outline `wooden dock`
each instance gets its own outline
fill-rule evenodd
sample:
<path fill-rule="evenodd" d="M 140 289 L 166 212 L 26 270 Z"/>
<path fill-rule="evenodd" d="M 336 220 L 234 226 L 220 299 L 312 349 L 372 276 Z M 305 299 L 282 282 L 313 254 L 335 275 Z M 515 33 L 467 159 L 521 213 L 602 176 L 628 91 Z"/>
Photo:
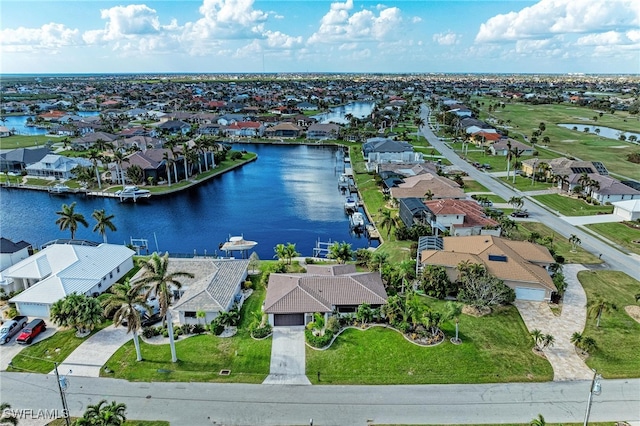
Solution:
<path fill-rule="evenodd" d="M 374 225 L 370 224 L 369 223 L 366 227 L 367 238 L 370 240 L 376 240 L 380 242 L 381 240 L 381 236 L 379 232 Z"/>

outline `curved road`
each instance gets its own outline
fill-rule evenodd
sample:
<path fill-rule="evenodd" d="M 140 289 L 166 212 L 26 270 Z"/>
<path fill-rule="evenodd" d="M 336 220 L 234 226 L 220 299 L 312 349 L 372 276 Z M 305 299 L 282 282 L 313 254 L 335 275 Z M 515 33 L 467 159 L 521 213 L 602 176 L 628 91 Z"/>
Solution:
<path fill-rule="evenodd" d="M 314 425 L 423 424 L 506 423 L 527 423 L 541 412 L 547 421 L 555 423 L 583 422 L 591 381 L 470 385 L 367 386 L 313 386 L 188 383 L 132 383 L 120 380 L 68 376 L 67 402 L 72 416 L 80 416 L 88 404 L 95 404 L 103 398 L 126 403 L 128 419 L 160 419 L 169 421 L 173 425 L 309 425 L 312 418 Z M 47 375 L 2 372 L 0 376 L 3 402 L 8 402 L 14 409 L 49 410 L 62 409 L 55 376 Z M 640 379 L 602 381 L 602 394 L 593 397 L 590 421 L 640 421 Z"/>
<path fill-rule="evenodd" d="M 461 158 L 447 145 L 436 136 L 428 125 L 430 112 L 428 107 L 423 106 L 421 116 L 427 124 L 420 129 L 422 133 L 429 143 L 454 165 L 464 171 L 471 177 L 486 187 L 492 192 L 507 200 L 513 197 L 524 197 L 528 199 L 527 209 L 532 217 L 568 239 L 573 233 L 581 239 L 581 247 L 596 255 L 602 253 L 602 259 L 610 269 L 622 271 L 634 278 L 640 280 L 639 258 L 623 252 L 607 244 L 580 228 L 572 225 L 539 205 L 521 191 L 510 187 L 486 173 L 477 169 Z"/>

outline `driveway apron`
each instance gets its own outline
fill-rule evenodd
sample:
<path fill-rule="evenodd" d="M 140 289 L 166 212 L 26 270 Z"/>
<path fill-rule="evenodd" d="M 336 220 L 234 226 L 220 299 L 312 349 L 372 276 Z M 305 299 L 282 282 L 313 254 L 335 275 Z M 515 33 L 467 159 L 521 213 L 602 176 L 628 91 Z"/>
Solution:
<path fill-rule="evenodd" d="M 76 348 L 58 367 L 58 373 L 72 376 L 99 377 L 101 369 L 111 356 L 123 345 L 127 342 L 132 339 L 132 334 L 126 332 L 126 327 L 115 327 L 111 325 L 99 331 Z"/>
<path fill-rule="evenodd" d="M 311 384 L 305 373 L 305 362 L 306 364 L 304 326 L 298 326 L 294 327 L 273 327 L 270 373 L 262 384 L 288 384 L 309 385 Z"/>
<path fill-rule="evenodd" d="M 555 340 L 554 345 L 544 349 L 544 353 L 553 368 L 554 374 L 554 381 L 579 380 L 585 380 L 593 378 L 593 372 L 577 354 L 574 346 L 570 341 L 571 335 L 575 332 L 583 332 L 586 322 L 586 295 L 577 277 L 578 271 L 587 270 L 584 266 L 575 264 L 562 266 L 567 284 L 567 288 L 563 300 L 562 312 L 559 318 L 555 316 L 546 302 L 516 301 L 515 303 L 529 331 L 537 329 L 546 334 L 551 334 Z"/>

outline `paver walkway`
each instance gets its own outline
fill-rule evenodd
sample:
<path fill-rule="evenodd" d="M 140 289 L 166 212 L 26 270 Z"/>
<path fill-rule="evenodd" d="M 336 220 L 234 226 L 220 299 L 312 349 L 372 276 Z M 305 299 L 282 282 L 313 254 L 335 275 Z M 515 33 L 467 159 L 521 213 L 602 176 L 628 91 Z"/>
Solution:
<path fill-rule="evenodd" d="M 305 353 L 305 345 L 304 326 L 299 326 L 295 327 L 273 327 L 270 373 L 262 384 L 288 384 L 309 385 L 311 384 L 305 373 L 306 356 Z"/>
<path fill-rule="evenodd" d="M 118 349 L 132 338 L 132 334 L 126 332 L 126 327 L 115 327 L 111 325 L 99 331 L 80 345 L 57 367 L 60 374 L 72 376 L 99 377 L 101 369 L 108 360 Z M 72 372 L 68 373 L 70 369 Z"/>
<path fill-rule="evenodd" d="M 561 314 L 558 318 L 552 313 L 550 308 L 546 302 L 516 301 L 515 303 L 529 331 L 538 329 L 545 334 L 550 334 L 554 336 L 555 342 L 553 346 L 544 349 L 544 353 L 552 366 L 554 371 L 554 381 L 577 380 L 591 379 L 593 375 L 592 371 L 577 354 L 574 346 L 570 341 L 571 335 L 575 332 L 583 332 L 586 322 L 586 294 L 577 278 L 578 271 L 587 270 L 584 266 L 575 264 L 563 265 L 563 272 L 568 285 L 563 300 L 563 305 Z"/>

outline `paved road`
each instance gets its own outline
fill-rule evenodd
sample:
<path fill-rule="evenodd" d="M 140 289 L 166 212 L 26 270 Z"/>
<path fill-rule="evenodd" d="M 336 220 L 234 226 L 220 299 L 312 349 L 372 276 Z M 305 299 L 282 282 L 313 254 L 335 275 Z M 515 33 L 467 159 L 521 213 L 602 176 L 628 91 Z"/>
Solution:
<path fill-rule="evenodd" d="M 485 172 L 478 170 L 461 158 L 435 135 L 427 124 L 421 128 L 422 133 L 431 145 L 452 163 L 494 193 L 507 200 L 514 196 L 527 198 L 526 208 L 531 213 L 531 217 L 541 222 L 568 239 L 572 233 L 580 238 L 582 247 L 595 255 L 602 254 L 602 259 L 610 269 L 622 271 L 640 281 L 640 269 L 638 265 L 638 259 L 605 243 L 591 234 L 578 227 L 572 225 L 534 202 L 532 198 L 528 198 L 524 192 L 512 189 Z M 424 105 L 421 114 L 426 123 L 429 123 L 429 109 Z"/>
<path fill-rule="evenodd" d="M 306 425 L 312 417 L 315 425 L 366 425 L 371 424 L 526 423 L 541 412 L 549 423 L 583 422 L 590 381 L 555 382 L 523 384 L 518 383 L 474 385 L 390 386 L 298 386 L 193 383 L 131 383 L 120 380 L 69 376 L 68 403 L 72 415 L 80 415 L 88 404 L 94 404 L 103 398 L 126 402 L 128 418 L 137 419 L 164 419 L 175 425 Z M 2 372 L 0 376 L 0 387 L 3 402 L 9 402 L 13 408 L 50 409 L 60 408 L 61 403 L 54 377 L 47 375 L 12 373 Z M 601 395 L 594 397 L 590 421 L 640 421 L 640 379 L 603 380 Z"/>

